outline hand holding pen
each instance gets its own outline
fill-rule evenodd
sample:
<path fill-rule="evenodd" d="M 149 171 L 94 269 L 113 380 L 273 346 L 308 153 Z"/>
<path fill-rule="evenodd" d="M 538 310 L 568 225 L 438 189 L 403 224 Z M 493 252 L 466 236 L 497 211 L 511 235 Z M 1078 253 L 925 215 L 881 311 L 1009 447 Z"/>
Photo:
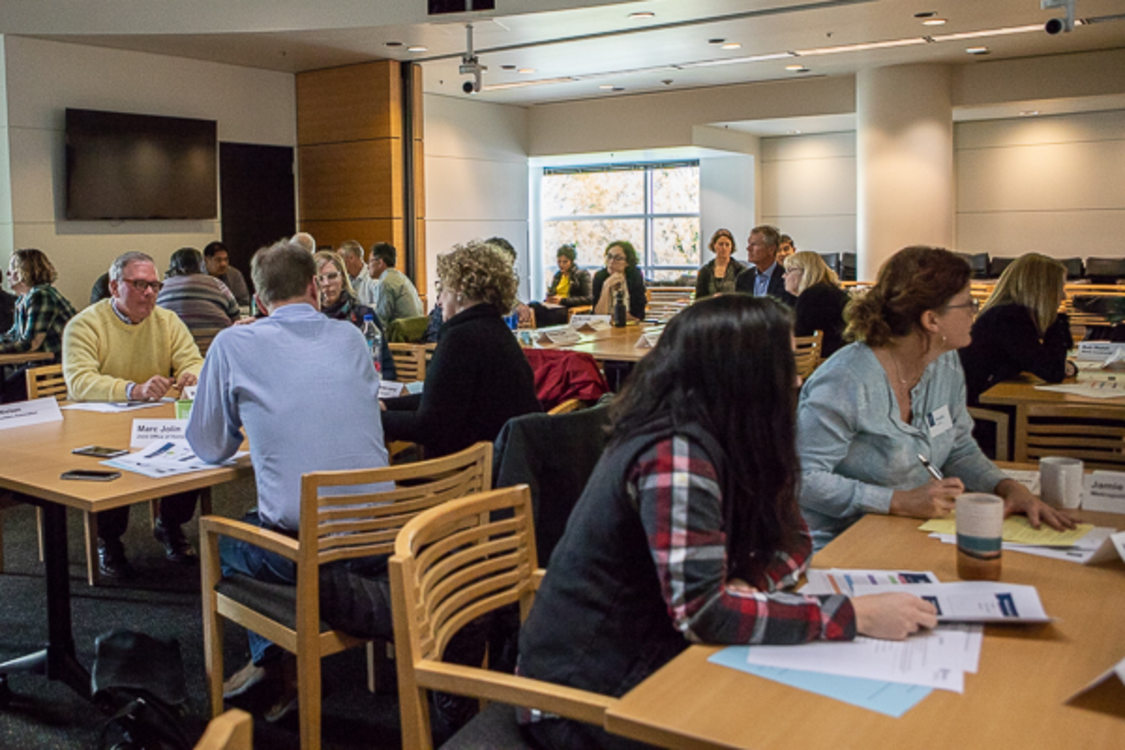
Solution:
<path fill-rule="evenodd" d="M 924 455 L 918 454 L 919 460 L 933 479 L 930 483 L 908 490 L 897 490 L 893 493 L 889 511 L 891 514 L 925 518 L 933 518 L 947 515 L 955 506 L 955 498 L 964 492 L 964 484 L 956 477 L 944 478 L 940 471 Z"/>

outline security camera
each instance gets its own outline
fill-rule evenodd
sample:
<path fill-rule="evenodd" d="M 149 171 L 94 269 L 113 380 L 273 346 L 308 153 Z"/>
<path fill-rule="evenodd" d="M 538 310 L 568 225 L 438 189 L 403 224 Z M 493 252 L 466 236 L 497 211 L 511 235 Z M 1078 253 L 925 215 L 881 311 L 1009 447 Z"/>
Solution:
<path fill-rule="evenodd" d="M 1051 8 L 1061 8 L 1065 10 L 1066 15 L 1062 18 L 1053 18 L 1047 21 L 1044 27 L 1047 34 L 1054 35 L 1064 32 L 1069 32 L 1073 31 L 1075 24 L 1075 8 L 1077 0 L 1041 0 L 1041 9 L 1045 10 Z"/>
<path fill-rule="evenodd" d="M 473 50 L 473 33 L 472 24 L 466 24 L 466 52 L 462 55 L 459 70 L 460 74 L 473 76 L 472 81 L 465 81 L 462 85 L 462 89 L 465 94 L 480 93 L 482 86 L 482 74 L 488 67 L 480 65 L 479 61 Z"/>

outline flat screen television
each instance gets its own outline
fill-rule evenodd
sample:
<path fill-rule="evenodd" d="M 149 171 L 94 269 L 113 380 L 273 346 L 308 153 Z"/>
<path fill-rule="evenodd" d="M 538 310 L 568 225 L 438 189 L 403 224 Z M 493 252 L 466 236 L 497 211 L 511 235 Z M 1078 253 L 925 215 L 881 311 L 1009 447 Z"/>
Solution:
<path fill-rule="evenodd" d="M 217 217 L 217 126 L 216 121 L 67 108 L 65 117 L 66 151 L 66 218 L 72 220 L 172 219 L 213 219 Z"/>

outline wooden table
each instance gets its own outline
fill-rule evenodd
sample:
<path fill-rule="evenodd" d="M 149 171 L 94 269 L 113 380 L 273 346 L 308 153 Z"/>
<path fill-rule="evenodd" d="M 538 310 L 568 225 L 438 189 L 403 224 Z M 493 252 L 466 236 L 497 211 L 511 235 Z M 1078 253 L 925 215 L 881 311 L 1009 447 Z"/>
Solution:
<path fill-rule="evenodd" d="M 53 360 L 56 357 L 53 353 L 38 351 L 34 352 L 6 353 L 0 353 L 0 367 L 7 365 L 14 365 L 32 362 Z"/>
<path fill-rule="evenodd" d="M 108 482 L 61 480 L 60 473 L 77 468 L 99 468 L 98 459 L 71 454 L 72 449 L 91 444 L 128 448 L 133 418 L 173 418 L 172 403 L 141 410 L 108 414 L 63 409 L 63 421 L 0 430 L 0 488 L 29 495 L 43 510 L 43 520 L 48 640 L 46 649 L 0 664 L 0 682 L 15 671 L 37 671 L 52 679 L 62 680 L 82 696 L 90 697 L 89 672 L 76 660 L 71 621 L 67 548 L 66 507 L 96 512 L 157 498 L 169 494 L 214 486 L 250 472 L 249 457 L 242 458 L 238 465 L 156 479 L 125 471 L 120 478 Z"/>
<path fill-rule="evenodd" d="M 578 332 L 581 339 L 577 344 L 549 344 L 539 343 L 539 336 L 545 332 L 566 329 L 565 325 L 526 331 L 532 336 L 532 343 L 527 345 L 521 337 L 521 344 L 527 348 L 537 348 L 567 350 L 591 354 L 598 361 L 610 361 L 637 362 L 651 351 L 650 347 L 639 348 L 635 345 L 644 331 L 659 327 L 648 324 L 632 322 L 623 327 L 611 327 L 606 330 L 594 332 Z M 526 332 L 521 330 L 520 335 Z"/>
<path fill-rule="evenodd" d="M 966 674 L 964 694 L 935 690 L 898 720 L 705 661 L 720 647 L 691 646 L 627 694 L 606 715 L 607 730 L 656 744 L 678 748 L 987 748 L 1120 748 L 1125 737 L 1125 705 L 1116 716 L 1064 704 L 1068 697 L 1125 656 L 1125 628 L 1120 625 L 1125 606 L 1125 565 L 1119 560 L 1098 566 L 1087 566 L 1007 551 L 1003 558 L 1003 580 L 1036 585 L 1047 613 L 1059 619 L 1047 625 L 986 627 L 978 674 Z M 815 567 L 932 569 L 942 581 L 956 581 L 955 546 L 943 544 L 916 530 L 918 519 L 868 515 L 814 557 Z M 1125 515 L 1083 512 L 1079 515 L 1101 525 L 1125 528 Z"/>

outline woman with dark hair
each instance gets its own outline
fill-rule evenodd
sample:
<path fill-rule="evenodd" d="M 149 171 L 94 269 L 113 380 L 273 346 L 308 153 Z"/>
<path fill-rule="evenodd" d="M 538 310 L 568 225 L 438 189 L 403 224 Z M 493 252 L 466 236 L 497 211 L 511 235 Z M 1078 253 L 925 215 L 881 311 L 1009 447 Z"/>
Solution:
<path fill-rule="evenodd" d="M 13 323 L 6 333 L 0 334 L 0 353 L 13 353 L 43 351 L 58 355 L 62 349 L 62 334 L 66 324 L 75 313 L 73 306 L 53 285 L 58 273 L 45 254 L 40 249 L 17 249 L 12 255 L 7 275 L 12 290 L 18 295 L 13 312 Z M 26 399 L 25 373 L 27 365 L 9 368 L 3 383 L 2 401 L 6 402 Z"/>
<path fill-rule="evenodd" d="M 190 247 L 183 247 L 172 254 L 162 287 L 157 298 L 157 304 L 176 313 L 193 333 L 201 329 L 226 327 L 240 318 L 238 304 L 231 290 L 221 281 L 205 272 L 204 258 L 200 251 Z"/>
<path fill-rule="evenodd" d="M 387 440 L 407 440 L 424 445 L 426 458 L 448 455 L 480 441 L 494 441 L 505 422 L 512 417 L 541 410 L 534 390 L 534 378 L 526 357 L 504 321 L 516 302 L 517 279 L 508 254 L 489 241 L 456 246 L 451 252 L 438 256 L 439 304 L 444 318 L 432 361 L 427 365 L 423 392 L 419 395 L 386 400 L 382 423 Z"/>
<path fill-rule="evenodd" d="M 643 320 L 647 303 L 644 278 L 637 267 L 638 261 L 637 253 L 631 243 L 626 241 L 615 241 L 608 246 L 605 253 L 606 267 L 595 274 L 593 280 L 592 297 L 594 301 L 593 313 L 607 315 L 612 314 L 618 293 L 623 293 L 629 317 L 635 320 Z"/>
<path fill-rule="evenodd" d="M 695 304 L 671 320 L 652 354 L 643 359 L 611 408 L 612 438 L 572 513 L 520 635 L 519 674 L 613 696 L 622 695 L 693 642 L 792 644 L 817 639 L 851 639 L 858 633 L 896 640 L 936 623 L 933 607 L 912 595 L 898 594 L 859 597 L 798 595 L 782 591 L 796 582 L 807 564 L 812 543 L 796 506 L 797 460 L 794 449 L 794 402 L 795 372 L 788 312 L 774 300 L 727 294 Z M 522 716 L 528 730 L 544 748 L 633 747 L 633 743 L 595 727 L 555 718 Z"/>
<path fill-rule="evenodd" d="M 1074 526 L 1068 516 L 1043 504 L 1020 483 L 1009 478 L 984 456 L 971 436 L 972 420 L 967 412 L 965 379 L 955 350 L 968 345 L 977 304 L 970 294 L 970 268 L 962 258 L 944 249 L 916 246 L 900 250 L 881 267 L 876 284 L 846 307 L 847 333 L 856 343 L 844 347 L 812 374 L 802 389 L 798 413 L 798 442 L 801 464 L 800 505 L 818 549 L 868 512 L 928 518 L 946 515 L 952 510 L 955 497 L 966 490 L 995 493 L 1005 499 L 1005 513 L 1025 513 L 1036 528 L 1041 520 L 1058 529 Z M 932 479 L 920 456 L 940 471 L 944 479 Z"/>
<path fill-rule="evenodd" d="M 592 304 L 590 273 L 576 265 L 577 254 L 574 245 L 564 244 L 557 249 L 557 263 L 558 269 L 548 287 L 544 303 L 533 302 L 529 305 L 535 312 L 536 327 L 567 324 L 569 318 L 569 308 Z"/>
<path fill-rule="evenodd" d="M 732 258 L 734 247 L 734 237 L 730 230 L 721 228 L 714 232 L 708 246 L 715 257 L 701 268 L 697 276 L 695 292 L 695 299 L 699 300 L 718 293 L 730 293 L 735 291 L 735 278 L 745 269 L 745 265 Z"/>
<path fill-rule="evenodd" d="M 380 355 L 380 375 L 382 379 L 394 381 L 397 376 L 394 361 L 390 353 L 387 336 L 379 318 L 370 307 L 361 304 L 357 299 L 341 256 L 333 251 L 322 250 L 314 254 L 317 272 L 316 279 L 320 296 L 321 312 L 331 318 L 350 322 L 362 332 L 365 316 L 370 315 L 380 332 L 382 340 Z"/>

